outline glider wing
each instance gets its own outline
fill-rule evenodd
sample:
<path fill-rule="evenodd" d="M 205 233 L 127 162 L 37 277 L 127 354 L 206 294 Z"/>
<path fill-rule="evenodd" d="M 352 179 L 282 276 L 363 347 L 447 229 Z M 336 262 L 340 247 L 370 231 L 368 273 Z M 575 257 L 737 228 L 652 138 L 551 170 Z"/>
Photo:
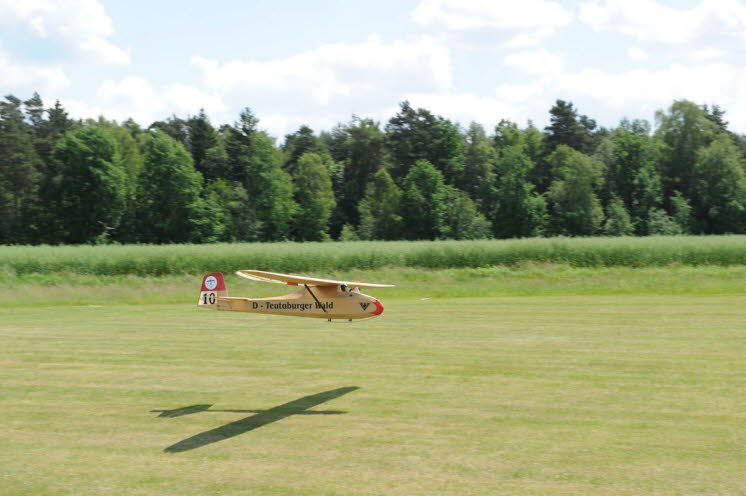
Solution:
<path fill-rule="evenodd" d="M 247 279 L 257 281 L 293 285 L 322 286 L 329 286 L 346 285 L 350 287 L 371 288 L 379 288 L 394 287 L 393 285 L 365 283 L 354 281 L 341 281 L 306 277 L 294 274 L 284 274 L 253 270 L 238 270 L 236 274 Z"/>

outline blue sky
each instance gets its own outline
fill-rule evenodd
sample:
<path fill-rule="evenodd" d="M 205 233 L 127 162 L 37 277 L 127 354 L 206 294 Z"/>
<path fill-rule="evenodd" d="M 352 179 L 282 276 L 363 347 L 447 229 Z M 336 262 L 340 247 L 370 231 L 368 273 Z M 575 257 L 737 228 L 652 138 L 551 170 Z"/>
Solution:
<path fill-rule="evenodd" d="M 557 98 L 574 101 L 579 110 L 606 126 L 615 126 L 623 117 L 653 119 L 655 112 L 682 98 L 723 107 L 734 131 L 746 131 L 746 0 L 521 0 L 424 0 L 361 2 L 330 0 L 312 2 L 151 0 L 0 0 L 0 89 L 26 99 L 35 89 L 48 101 L 59 98 L 74 117 L 104 116 L 120 120 L 130 117 L 145 125 L 174 113 L 183 116 L 205 109 L 215 124 L 232 122 L 243 107 L 250 106 L 260 119 L 260 126 L 279 137 L 306 123 L 319 131 L 356 115 L 387 121 L 403 99 L 465 124 L 476 120 L 491 129 L 502 118 L 545 126 L 549 108 Z"/>

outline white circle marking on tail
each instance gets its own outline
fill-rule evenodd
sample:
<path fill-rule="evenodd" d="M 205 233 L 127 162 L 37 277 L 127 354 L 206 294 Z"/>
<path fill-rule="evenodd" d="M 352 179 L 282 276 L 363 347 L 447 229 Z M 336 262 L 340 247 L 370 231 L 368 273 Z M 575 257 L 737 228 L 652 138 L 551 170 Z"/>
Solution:
<path fill-rule="evenodd" d="M 210 276 L 205 279 L 205 286 L 208 290 L 212 290 L 216 288 L 218 283 L 216 277 L 214 276 Z"/>

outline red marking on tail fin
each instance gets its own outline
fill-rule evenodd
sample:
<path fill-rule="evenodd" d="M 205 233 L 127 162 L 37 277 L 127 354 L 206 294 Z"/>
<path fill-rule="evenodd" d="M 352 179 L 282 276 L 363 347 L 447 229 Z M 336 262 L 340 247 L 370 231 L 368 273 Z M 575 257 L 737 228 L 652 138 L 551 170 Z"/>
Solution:
<path fill-rule="evenodd" d="M 219 272 L 215 273 L 211 273 L 204 276 L 203 278 L 201 291 L 226 291 L 226 287 L 223 274 Z"/>

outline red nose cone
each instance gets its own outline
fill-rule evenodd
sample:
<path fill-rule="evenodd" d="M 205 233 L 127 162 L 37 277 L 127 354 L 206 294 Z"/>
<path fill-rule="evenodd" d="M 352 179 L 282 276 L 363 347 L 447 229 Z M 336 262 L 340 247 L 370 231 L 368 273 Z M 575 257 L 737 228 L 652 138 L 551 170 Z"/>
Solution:
<path fill-rule="evenodd" d="M 384 310 L 384 307 L 380 301 L 376 299 L 373 303 L 375 304 L 376 310 L 371 314 L 376 316 L 382 314 Z"/>

